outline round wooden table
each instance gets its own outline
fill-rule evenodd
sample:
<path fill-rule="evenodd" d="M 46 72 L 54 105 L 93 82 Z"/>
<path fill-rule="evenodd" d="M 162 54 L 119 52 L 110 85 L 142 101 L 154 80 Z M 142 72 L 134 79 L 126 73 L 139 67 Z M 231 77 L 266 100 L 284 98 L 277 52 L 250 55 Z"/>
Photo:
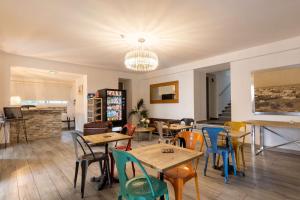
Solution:
<path fill-rule="evenodd" d="M 138 139 L 140 142 L 140 133 L 149 133 L 149 141 L 153 140 L 152 139 L 152 134 L 155 129 L 154 127 L 146 127 L 148 128 L 142 127 L 138 127 L 135 129 L 135 133 L 139 134 L 138 135 Z"/>

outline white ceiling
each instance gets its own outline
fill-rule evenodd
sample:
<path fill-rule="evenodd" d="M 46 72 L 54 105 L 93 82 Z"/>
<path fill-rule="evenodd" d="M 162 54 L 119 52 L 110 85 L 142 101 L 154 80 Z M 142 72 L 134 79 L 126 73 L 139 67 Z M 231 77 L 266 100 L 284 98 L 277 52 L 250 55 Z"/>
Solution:
<path fill-rule="evenodd" d="M 78 78 L 82 78 L 82 75 L 70 73 L 56 71 L 52 71 L 40 69 L 31 68 L 23 67 L 12 67 L 11 70 L 11 80 L 14 81 L 36 82 L 40 82 L 57 83 L 67 84 L 71 85 L 75 83 L 75 82 Z"/>
<path fill-rule="evenodd" d="M 133 48 L 135 39 L 140 35 L 146 37 L 148 47 L 158 54 L 160 61 L 160 68 L 168 67 L 224 53 L 259 45 L 300 35 L 300 0 L 228 0 L 224 1 L 216 0 L 102 0 L 28 0 L 24 1 L 16 0 L 0 0 L 0 48 L 6 52 L 35 57 L 112 69 L 125 70 L 123 59 L 125 52 Z M 125 39 L 120 38 L 120 34 L 125 35 Z"/>

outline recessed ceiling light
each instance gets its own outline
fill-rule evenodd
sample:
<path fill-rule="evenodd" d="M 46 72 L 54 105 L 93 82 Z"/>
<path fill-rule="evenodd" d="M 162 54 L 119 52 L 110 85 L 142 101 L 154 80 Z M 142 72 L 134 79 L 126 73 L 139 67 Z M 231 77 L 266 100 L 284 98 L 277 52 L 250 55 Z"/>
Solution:
<path fill-rule="evenodd" d="M 48 73 L 51 74 L 57 74 L 57 72 L 52 70 L 49 70 Z"/>

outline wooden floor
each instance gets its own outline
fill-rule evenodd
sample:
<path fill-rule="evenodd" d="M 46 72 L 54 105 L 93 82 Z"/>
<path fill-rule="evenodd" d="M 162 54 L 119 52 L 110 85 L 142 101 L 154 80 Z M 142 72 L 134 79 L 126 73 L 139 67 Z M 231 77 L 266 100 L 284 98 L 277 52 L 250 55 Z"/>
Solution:
<path fill-rule="evenodd" d="M 68 133 L 63 133 L 61 138 L 56 138 L 40 140 L 26 144 L 19 144 L 0 150 L 0 200 L 28 200 L 45 199 L 50 200 L 60 199 L 71 200 L 80 199 L 80 183 L 75 190 L 72 185 L 74 173 L 74 151 L 71 138 Z M 283 199 L 300 199 L 300 156 L 289 154 L 274 152 L 268 152 L 263 156 L 251 157 L 248 149 L 246 149 L 246 154 L 247 166 L 246 177 L 235 177 L 231 176 L 229 184 L 224 184 L 223 177 L 220 176 L 220 172 L 209 167 L 206 177 L 202 176 L 202 171 L 204 164 L 204 158 L 201 159 L 199 172 L 201 199 L 220 199 L 241 200 L 260 199 L 264 200 Z M 118 185 L 99 191 L 95 190 L 95 184 L 87 180 L 85 199 L 99 199 L 106 200 L 117 199 Z M 194 181 L 190 181 L 185 186 L 183 199 L 188 200 L 195 199 L 195 194 Z M 89 167 L 88 174 L 89 177 L 99 175 L 98 165 L 95 164 Z M 141 146 L 156 142 L 156 139 L 151 142 L 133 142 L 134 147 Z M 174 199 L 173 190 L 170 184 L 168 183 L 171 199 Z M 147 168 L 150 174 L 157 174 L 154 170 Z M 127 171 L 131 172 L 130 167 Z"/>

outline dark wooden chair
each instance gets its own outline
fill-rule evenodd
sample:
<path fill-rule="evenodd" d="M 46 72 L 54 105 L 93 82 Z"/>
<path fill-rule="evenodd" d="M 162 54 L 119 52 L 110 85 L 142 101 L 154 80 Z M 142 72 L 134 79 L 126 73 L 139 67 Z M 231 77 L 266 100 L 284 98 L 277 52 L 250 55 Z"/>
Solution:
<path fill-rule="evenodd" d="M 113 131 L 112 130 L 112 123 L 110 122 L 106 122 L 98 121 L 96 122 L 92 122 L 84 124 L 84 130 L 83 134 L 85 135 L 89 135 L 105 133 Z"/>
<path fill-rule="evenodd" d="M 95 162 L 99 162 L 99 164 L 100 170 L 102 174 L 106 173 L 108 177 L 108 182 L 111 186 L 112 183 L 110 174 L 109 169 L 109 156 L 103 152 L 93 152 L 92 148 L 90 146 L 84 139 L 81 135 L 81 133 L 76 131 L 71 132 L 71 133 L 73 140 L 75 149 L 76 161 L 75 169 L 74 184 L 74 188 L 76 188 L 77 177 L 78 173 L 79 164 L 81 164 L 82 173 L 81 188 L 81 192 L 82 198 L 84 197 L 85 181 L 86 181 L 87 171 L 89 165 Z M 79 155 L 78 146 L 79 145 L 83 153 L 83 155 Z M 103 163 L 104 161 L 104 166 L 102 165 Z"/>

